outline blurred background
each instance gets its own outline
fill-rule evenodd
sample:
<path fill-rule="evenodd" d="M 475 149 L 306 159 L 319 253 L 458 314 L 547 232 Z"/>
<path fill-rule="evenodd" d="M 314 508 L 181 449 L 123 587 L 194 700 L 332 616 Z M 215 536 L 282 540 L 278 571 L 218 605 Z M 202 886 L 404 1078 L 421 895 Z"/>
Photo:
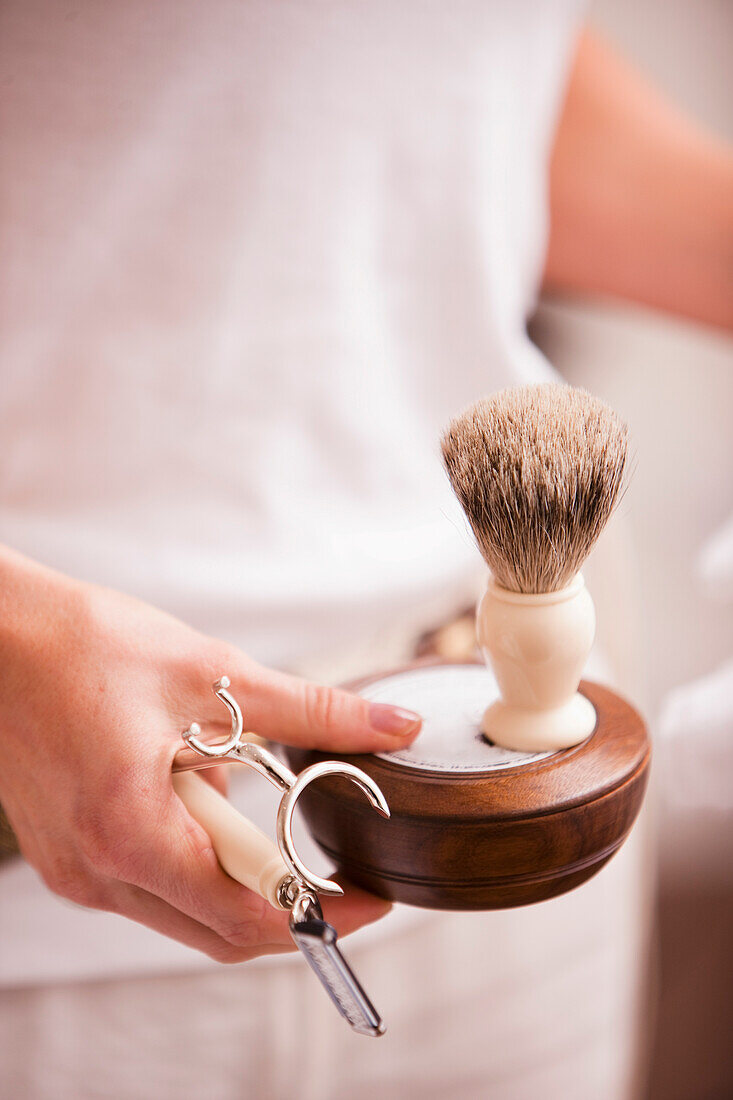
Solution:
<path fill-rule="evenodd" d="M 717 332 L 634 307 L 581 303 L 553 297 L 542 301 L 532 324 L 532 337 L 566 378 L 608 400 L 629 422 L 636 461 L 635 475 L 614 527 L 597 553 L 607 571 L 632 575 L 641 613 L 618 680 L 641 701 L 652 723 L 655 745 L 651 800 L 656 822 L 657 893 L 648 1023 L 649 1037 L 648 1096 L 653 1100 L 733 1097 L 733 823 L 733 400 L 733 341 Z M 588 18 L 666 92 L 703 124 L 733 141 L 732 77 L 733 5 L 727 0 L 602 0 L 591 5 Z M 615 619 L 599 610 L 599 641 Z M 620 647 L 605 639 L 617 656 Z"/>
<path fill-rule="evenodd" d="M 129 1049 L 136 1051 L 132 1075 L 155 1065 L 161 1079 L 143 1085 L 135 1078 L 130 1096 L 240 1096 L 240 1084 L 258 1059 L 284 1084 L 277 1095 L 347 1096 L 341 1085 L 329 1091 L 319 1084 L 346 1076 L 351 1096 L 449 1095 L 432 1079 L 431 1046 L 448 1052 L 455 1096 L 476 1058 L 474 1035 L 488 1036 L 482 1077 L 466 1080 L 462 1096 L 597 1096 L 574 1069 L 588 1038 L 588 1066 L 608 1080 L 609 1093 L 643 1100 L 724 1100 L 733 1096 L 733 337 L 641 308 L 553 296 L 540 300 L 530 334 L 565 379 L 606 399 L 629 422 L 635 463 L 630 488 L 589 564 L 589 582 L 598 611 L 600 646 L 614 667 L 614 684 L 647 715 L 654 740 L 653 774 L 646 811 L 624 853 L 587 888 L 541 907 L 493 914 L 488 937 L 483 913 L 432 923 L 422 912 L 357 934 L 348 947 L 356 969 L 389 1009 L 392 1044 L 385 1054 L 353 1044 L 305 968 L 279 958 L 224 973 L 209 961 L 114 914 L 81 913 L 52 896 L 19 861 L 6 865 L 0 895 L 7 990 L 0 989 L 0 1023 L 8 1022 L 1 1062 L 17 1051 L 20 1077 L 31 1080 L 35 1064 L 46 1061 L 41 1091 L 6 1095 L 54 1097 L 83 1095 L 74 1083 L 64 1090 L 54 1066 L 65 1066 L 76 1082 L 73 1051 L 91 1082 L 84 1096 L 121 1097 L 101 1071 L 126 1067 Z M 732 0 L 595 0 L 586 17 L 675 102 L 711 130 L 733 141 Z M 69 569 L 150 599 L 136 573 L 147 544 L 115 515 L 124 538 L 99 554 L 92 539 L 68 540 Z M 144 279 L 118 286 L 114 264 L 125 259 L 124 221 L 114 222 L 110 268 L 102 266 L 100 331 L 114 365 L 141 360 L 146 345 L 125 321 L 116 328 L 103 311 L 127 295 L 143 315 Z M 399 624 L 395 638 L 369 634 L 368 647 L 353 654 L 335 642 L 328 653 L 313 652 L 314 667 L 301 662 L 296 671 L 317 679 L 340 680 L 403 660 L 408 635 L 411 648 L 418 628 L 411 621 Z M 196 242 L 207 233 L 207 220 L 190 197 L 206 194 L 205 172 L 188 180 L 178 208 L 164 187 L 156 196 L 163 225 L 182 220 L 191 251 L 182 264 L 206 284 Z M 221 638 L 231 628 L 231 617 L 220 623 L 209 615 L 205 580 L 217 572 L 196 570 L 202 589 L 189 585 L 188 573 L 161 569 L 164 581 L 179 581 L 154 600 Z M 234 1093 L 199 1087 L 183 1076 L 197 1024 L 206 1029 L 201 1071 L 228 1073 Z M 82 6 L 60 6 L 67 39 L 79 45 L 63 57 L 97 63 Z M 199 85 L 183 83 L 190 98 L 179 101 L 176 69 L 170 101 L 165 98 L 151 130 L 202 101 Z M 88 97 L 73 62 L 69 115 L 84 137 Z M 246 806 L 271 822 L 276 796 L 256 780 Z M 122 25 L 144 23 L 155 7 L 97 7 Z M 112 221 L 118 200 L 132 219 L 136 203 L 125 206 L 127 177 L 113 180 L 111 207 L 101 206 L 100 225 Z M 628 1092 L 626 1066 L 619 1066 L 616 1051 L 641 1046 L 641 1061 Z M 450 960 L 451 984 L 423 994 L 440 959 Z M 178 355 L 198 355 L 182 324 L 170 367 L 181 373 Z M 161 271 L 175 270 L 164 235 L 150 245 Z M 237 180 L 247 157 L 216 162 L 224 181 Z M 62 128 L 57 167 L 79 169 L 76 146 L 63 147 Z M 647 867 L 653 867 L 651 952 L 647 957 Z M 636 980 L 645 973 L 641 1044 L 637 1044 Z M 39 19 L 49 41 L 41 41 L 40 58 L 56 54 L 53 21 Z M 235 39 L 231 48 L 234 81 L 250 79 Z M 206 112 L 194 113 L 190 139 L 207 141 Z M 325 635 L 336 618 L 329 606 L 309 631 Z M 612 908 L 633 883 L 643 882 L 643 898 Z M 56 138 L 52 111 L 37 108 L 45 137 Z M 143 54 L 154 69 L 157 62 L 157 38 L 145 38 Z M 538 1078 L 563 1082 L 556 1088 L 532 1088 L 533 1050 Z M 194 40 L 193 59 L 207 67 L 206 43 Z M 153 423 L 154 403 L 143 408 L 138 426 Z M 588 1031 L 552 1025 L 576 1016 Z M 38 70 L 25 66 L 26 92 L 36 83 Z M 157 206 L 143 202 L 147 225 L 154 225 Z M 187 495 L 177 514 L 190 532 Z M 415 554 L 412 533 L 403 531 L 406 557 Z M 156 145 L 140 179 L 159 165 Z M 469 588 L 454 601 L 456 614 L 467 604 Z M 176 149 L 180 135 L 174 124 L 166 147 Z M 166 365 L 167 331 L 156 351 Z M 104 389 L 102 403 L 125 415 Z M 215 26 L 211 7 L 195 15 Z M 80 256 L 94 235 L 81 233 Z M 217 1044 L 213 1020 L 225 1021 Z M 64 569 L 64 546 L 53 562 Z M 233 352 L 224 338 L 223 363 Z M 552 949 L 570 943 L 567 956 Z M 97 1023 L 94 1035 L 80 1021 Z"/>

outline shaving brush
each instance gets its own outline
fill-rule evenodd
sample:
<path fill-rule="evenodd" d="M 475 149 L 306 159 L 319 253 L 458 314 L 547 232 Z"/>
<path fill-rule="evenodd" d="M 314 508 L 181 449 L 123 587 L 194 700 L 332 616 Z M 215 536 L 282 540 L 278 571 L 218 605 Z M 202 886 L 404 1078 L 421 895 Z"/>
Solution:
<path fill-rule="evenodd" d="M 594 608 L 580 570 L 620 497 L 627 457 L 629 433 L 614 411 L 588 393 L 565 385 L 549 384 L 508 389 L 479 402 L 451 422 L 442 440 L 442 453 L 448 476 L 492 575 L 477 611 L 477 637 L 484 657 L 493 670 L 502 696 L 486 709 L 482 722 L 483 734 L 494 743 L 518 751 L 558 750 L 577 744 L 591 734 L 597 719 L 592 703 L 576 690 L 596 632 Z"/>
<path fill-rule="evenodd" d="M 303 794 L 302 805 L 314 838 L 347 878 L 391 900 L 432 908 L 493 909 L 536 903 L 576 887 L 596 873 L 624 842 L 640 809 L 651 756 L 644 722 L 630 704 L 608 688 L 580 679 L 595 630 L 595 614 L 580 569 L 620 497 L 627 457 L 627 430 L 613 411 L 588 394 L 559 384 L 508 389 L 477 403 L 450 424 L 441 443 L 446 469 L 491 575 L 477 611 L 477 636 L 485 660 L 428 658 L 345 685 L 372 701 L 399 704 L 423 715 L 422 733 L 411 746 L 391 754 L 345 756 L 377 781 L 391 809 L 389 822 L 368 813 L 348 784 L 327 781 Z M 287 751 L 295 771 L 324 758 L 323 754 L 294 748 Z"/>

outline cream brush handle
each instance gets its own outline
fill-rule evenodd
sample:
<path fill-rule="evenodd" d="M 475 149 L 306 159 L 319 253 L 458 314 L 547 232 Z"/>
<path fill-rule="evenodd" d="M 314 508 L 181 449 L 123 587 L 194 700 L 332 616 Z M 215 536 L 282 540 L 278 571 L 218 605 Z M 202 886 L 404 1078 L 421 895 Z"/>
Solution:
<path fill-rule="evenodd" d="M 189 812 L 208 834 L 220 864 L 226 873 L 249 889 L 257 893 L 276 909 L 284 909 L 278 898 L 278 890 L 284 879 L 292 878 L 275 843 L 251 822 L 240 814 L 225 797 L 195 772 L 185 771 L 172 774 L 173 788 Z"/>
<path fill-rule="evenodd" d="M 494 743 L 519 752 L 557 751 L 578 744 L 592 733 L 597 719 L 593 706 L 577 689 L 594 638 L 595 624 L 594 607 L 580 573 L 573 580 L 565 589 L 543 594 L 522 594 L 502 589 L 491 579 L 477 611 L 477 637 L 485 659 L 494 672 L 502 697 L 485 711 L 481 730 Z"/>

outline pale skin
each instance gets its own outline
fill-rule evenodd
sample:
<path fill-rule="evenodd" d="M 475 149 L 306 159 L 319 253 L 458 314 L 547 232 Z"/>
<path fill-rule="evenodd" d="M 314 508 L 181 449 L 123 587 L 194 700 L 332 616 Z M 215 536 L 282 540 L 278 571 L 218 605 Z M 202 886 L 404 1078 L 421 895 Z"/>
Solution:
<path fill-rule="evenodd" d="M 375 710 L 357 697 L 263 668 L 232 646 L 200 634 L 166 614 L 123 595 L 63 576 L 0 548 L 0 797 L 23 853 L 53 891 L 80 904 L 117 912 L 228 963 L 290 948 L 286 917 L 222 872 L 205 832 L 189 815 L 171 788 L 170 769 L 183 729 L 195 717 L 207 730 L 226 729 L 209 685 L 221 675 L 230 676 L 233 693 L 245 703 L 247 728 L 276 741 L 338 751 L 389 751 L 409 743 L 419 733 L 420 716 L 385 708 Z M 674 109 L 594 35 L 581 40 L 555 142 L 551 168 L 551 232 L 544 285 L 552 289 L 626 298 L 724 328 L 733 329 L 733 155 Z M 343 934 L 386 913 L 388 904 L 350 887 L 344 898 L 326 903 L 326 913 Z"/>
<path fill-rule="evenodd" d="M 200 634 L 174 618 L 118 592 L 71 580 L 7 550 L 0 552 L 0 798 L 26 857 L 53 891 L 81 905 L 118 912 L 226 963 L 291 948 L 286 916 L 222 872 L 206 833 L 189 815 L 171 788 L 170 770 L 182 730 L 197 716 L 208 732 L 228 735 L 229 728 L 209 687 L 223 673 L 230 677 L 234 694 L 246 702 L 247 727 L 278 741 L 337 751 L 390 751 L 409 743 L 419 731 L 419 717 L 401 709 L 371 705 L 357 697 L 261 667 L 234 647 Z M 343 934 L 385 914 L 390 905 L 352 887 L 343 898 L 324 900 L 324 911 Z"/>
<path fill-rule="evenodd" d="M 557 132 L 550 167 L 550 236 L 544 283 L 546 289 L 593 296 L 624 299 L 727 330 L 733 329 L 733 152 L 728 144 L 705 130 L 671 103 L 599 36 L 587 31 L 580 39 Z"/>

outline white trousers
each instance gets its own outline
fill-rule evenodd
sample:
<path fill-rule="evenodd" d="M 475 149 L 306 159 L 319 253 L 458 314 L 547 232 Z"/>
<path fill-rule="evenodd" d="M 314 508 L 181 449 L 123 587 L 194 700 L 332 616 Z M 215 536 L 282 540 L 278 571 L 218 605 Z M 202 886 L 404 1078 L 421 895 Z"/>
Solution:
<path fill-rule="evenodd" d="M 0 1096 L 20 1100 L 278 1100 L 347 1100 L 626 1100 L 633 1095 L 643 1034 L 642 1008 L 648 923 L 648 879 L 643 822 L 622 850 L 594 880 L 569 895 L 533 907 L 492 913 L 423 913 L 410 928 L 386 917 L 379 935 L 358 933 L 345 943 L 345 952 L 386 1021 L 388 1034 L 378 1040 L 355 1035 L 340 1018 L 299 955 L 189 974 L 11 989 L 0 992 Z"/>

